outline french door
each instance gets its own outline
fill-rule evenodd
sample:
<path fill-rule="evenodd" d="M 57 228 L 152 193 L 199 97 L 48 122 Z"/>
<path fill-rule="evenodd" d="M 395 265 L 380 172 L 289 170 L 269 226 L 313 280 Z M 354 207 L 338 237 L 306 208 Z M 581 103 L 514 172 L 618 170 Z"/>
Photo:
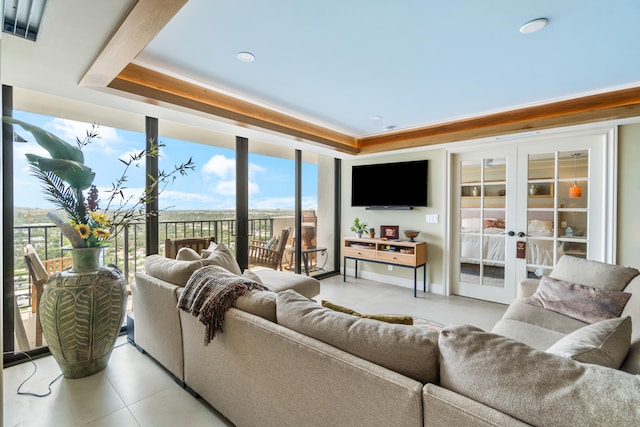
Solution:
<path fill-rule="evenodd" d="M 563 254 L 611 262 L 608 249 L 612 236 L 606 222 L 613 220 L 606 184 L 611 181 L 608 164 L 615 133 L 610 129 L 585 132 L 533 138 L 516 144 L 488 147 L 482 150 L 454 152 L 451 156 L 451 240 L 450 291 L 454 294 L 508 304 L 516 297 L 516 284 L 525 277 L 536 278 L 548 273 Z"/>

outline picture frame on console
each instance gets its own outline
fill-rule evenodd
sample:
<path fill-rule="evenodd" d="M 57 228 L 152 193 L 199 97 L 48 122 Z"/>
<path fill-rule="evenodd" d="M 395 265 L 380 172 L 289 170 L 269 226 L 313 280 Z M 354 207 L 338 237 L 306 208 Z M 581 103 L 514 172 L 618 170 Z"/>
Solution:
<path fill-rule="evenodd" d="M 399 226 L 395 225 L 382 225 L 381 227 L 380 234 L 382 239 L 393 240 L 399 240 Z"/>

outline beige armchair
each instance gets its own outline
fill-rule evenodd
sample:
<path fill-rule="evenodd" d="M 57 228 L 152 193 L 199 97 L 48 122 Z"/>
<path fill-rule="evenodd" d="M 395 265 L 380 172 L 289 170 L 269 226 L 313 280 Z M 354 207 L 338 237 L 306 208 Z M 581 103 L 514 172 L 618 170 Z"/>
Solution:
<path fill-rule="evenodd" d="M 273 238 L 268 241 L 251 240 L 249 248 L 249 265 L 270 267 L 274 269 L 278 269 L 282 270 L 282 261 L 283 255 L 291 229 L 289 228 L 284 228 L 276 239 Z"/>

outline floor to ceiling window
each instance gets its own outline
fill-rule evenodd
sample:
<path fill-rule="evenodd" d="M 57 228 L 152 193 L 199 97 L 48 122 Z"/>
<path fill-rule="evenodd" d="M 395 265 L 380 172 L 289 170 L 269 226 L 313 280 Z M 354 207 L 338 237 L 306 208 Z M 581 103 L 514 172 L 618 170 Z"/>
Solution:
<path fill-rule="evenodd" d="M 160 136 L 161 151 L 159 161 L 159 171 L 170 171 L 176 164 L 185 162 L 192 158 L 196 168 L 185 176 L 180 176 L 159 195 L 159 239 L 160 249 L 158 253 L 163 254 L 165 238 L 215 237 L 217 241 L 223 243 L 235 251 L 235 196 L 236 192 L 235 173 L 236 154 L 232 148 L 217 146 L 210 140 L 211 144 L 207 144 Z"/>

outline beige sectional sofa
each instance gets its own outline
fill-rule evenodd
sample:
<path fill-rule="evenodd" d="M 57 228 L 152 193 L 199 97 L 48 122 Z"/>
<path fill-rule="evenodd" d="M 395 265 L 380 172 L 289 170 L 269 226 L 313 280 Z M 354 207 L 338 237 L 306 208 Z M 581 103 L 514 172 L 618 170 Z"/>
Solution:
<path fill-rule="evenodd" d="M 133 288 L 136 345 L 150 354 L 187 386 L 238 426 L 309 426 L 313 425 L 398 426 L 640 425 L 640 378 L 637 374 L 639 335 L 633 330 L 632 349 L 622 367 L 628 372 L 581 362 L 545 352 L 548 343 L 528 342 L 517 333 L 517 322 L 549 330 L 554 339 L 569 336 L 581 327 L 568 320 L 574 327 L 562 329 L 560 317 L 549 321 L 543 319 L 547 313 L 512 315 L 515 309 L 510 308 L 494 332 L 486 332 L 467 325 L 450 325 L 439 333 L 432 329 L 390 324 L 333 311 L 309 299 L 318 293 L 320 284 L 312 278 L 269 270 L 256 271 L 260 280 L 276 292 L 253 291 L 237 300 L 237 305 L 226 312 L 223 332 L 216 335 L 208 345 L 204 345 L 205 326 L 187 312 L 175 310 L 182 284 L 154 268 L 167 261 L 151 258 L 151 271 L 138 274 Z M 621 315 L 638 316 L 640 297 L 634 292 Z M 640 275 L 624 287 L 627 292 L 635 291 L 640 284 Z M 166 264 L 162 268 L 179 277 L 177 266 Z M 532 294 L 536 284 L 527 281 L 522 288 Z M 610 266 L 594 265 L 605 272 Z M 524 293 L 514 304 L 523 304 Z M 180 265 L 183 270 L 198 266 Z"/>

